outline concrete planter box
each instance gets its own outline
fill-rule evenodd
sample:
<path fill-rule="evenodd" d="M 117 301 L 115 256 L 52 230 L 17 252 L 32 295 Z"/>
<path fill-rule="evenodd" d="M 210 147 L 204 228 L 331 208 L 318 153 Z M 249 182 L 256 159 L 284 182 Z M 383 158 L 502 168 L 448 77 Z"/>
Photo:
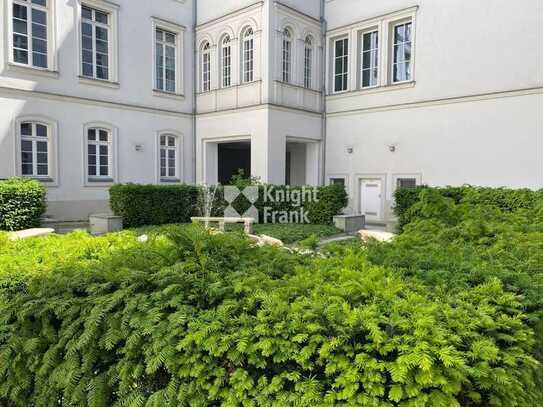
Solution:
<path fill-rule="evenodd" d="M 123 229 L 122 217 L 109 214 L 94 214 L 89 217 L 90 233 L 94 235 L 100 235 L 113 232 L 119 231 Z"/>
<path fill-rule="evenodd" d="M 333 217 L 334 224 L 337 228 L 347 233 L 353 233 L 365 228 L 365 215 L 339 215 Z"/>

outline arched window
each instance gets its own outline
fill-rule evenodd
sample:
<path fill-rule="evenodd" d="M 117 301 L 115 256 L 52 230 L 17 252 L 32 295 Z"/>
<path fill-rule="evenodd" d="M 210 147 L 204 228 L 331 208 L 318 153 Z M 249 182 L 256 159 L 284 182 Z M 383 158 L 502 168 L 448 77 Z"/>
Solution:
<path fill-rule="evenodd" d="M 159 143 L 160 159 L 159 166 L 160 180 L 164 182 L 179 180 L 178 155 L 178 139 L 176 135 L 170 134 L 161 134 L 159 138 Z"/>
<path fill-rule="evenodd" d="M 282 50 L 282 78 L 283 82 L 289 83 L 291 80 L 291 67 L 292 45 L 292 36 L 288 28 L 283 31 Z"/>
<path fill-rule="evenodd" d="M 210 91 L 211 80 L 211 64 L 210 45 L 207 41 L 202 45 L 201 52 L 201 56 L 202 54 L 201 61 L 201 88 L 202 92 L 206 92 Z"/>
<path fill-rule="evenodd" d="M 231 86 L 231 40 L 229 35 L 225 35 L 221 43 L 221 74 L 222 78 L 221 82 L 223 87 L 227 87 Z"/>
<path fill-rule="evenodd" d="M 246 83 L 254 81 L 254 35 L 252 27 L 248 27 L 243 31 L 242 38 L 242 82 Z"/>
<path fill-rule="evenodd" d="M 312 74 L 313 68 L 312 70 L 313 56 L 313 45 L 311 37 L 307 36 L 304 43 L 304 88 L 312 88 Z"/>

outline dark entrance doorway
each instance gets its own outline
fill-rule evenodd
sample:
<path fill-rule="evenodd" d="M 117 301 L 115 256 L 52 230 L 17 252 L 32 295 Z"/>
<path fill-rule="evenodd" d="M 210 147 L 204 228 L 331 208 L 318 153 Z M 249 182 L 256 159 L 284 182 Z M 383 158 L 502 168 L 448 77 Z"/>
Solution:
<path fill-rule="evenodd" d="M 222 184 L 229 184 L 233 176 L 238 174 L 241 169 L 247 178 L 251 176 L 251 145 L 250 140 L 246 142 L 224 143 L 218 144 L 218 182 Z"/>

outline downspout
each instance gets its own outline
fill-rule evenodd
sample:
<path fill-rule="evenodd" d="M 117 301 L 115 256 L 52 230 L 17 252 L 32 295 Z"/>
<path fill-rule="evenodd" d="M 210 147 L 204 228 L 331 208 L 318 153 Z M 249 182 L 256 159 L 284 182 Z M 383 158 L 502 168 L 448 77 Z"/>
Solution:
<path fill-rule="evenodd" d="M 192 114 L 193 136 L 193 166 L 194 182 L 197 183 L 197 162 L 199 161 L 197 158 L 197 138 L 196 125 L 197 103 L 197 81 L 198 77 L 197 70 L 198 66 L 197 49 L 196 28 L 197 22 L 197 14 L 198 0 L 193 0 L 193 30 L 192 28 L 193 56 L 192 60 L 193 62 L 193 73 L 192 96 L 193 101 L 192 104 Z"/>
<path fill-rule="evenodd" d="M 322 97 L 321 105 L 322 109 L 321 128 L 322 152 L 322 158 L 321 181 L 322 185 L 326 185 L 326 165 L 327 129 L 326 106 L 326 88 L 327 66 L 326 49 L 327 51 L 326 37 L 327 25 L 325 17 L 325 0 L 321 0 L 320 5 L 321 38 L 322 49 L 321 62 L 321 67 L 322 75 L 321 73 L 322 86 L 321 99 Z"/>

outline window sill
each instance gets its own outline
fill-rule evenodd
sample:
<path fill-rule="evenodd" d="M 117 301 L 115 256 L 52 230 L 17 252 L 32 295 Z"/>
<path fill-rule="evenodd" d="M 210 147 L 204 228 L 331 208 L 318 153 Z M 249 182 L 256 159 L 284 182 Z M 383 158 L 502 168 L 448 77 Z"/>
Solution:
<path fill-rule="evenodd" d="M 81 76 L 79 76 L 79 83 L 81 84 L 95 86 L 99 86 L 114 89 L 119 89 L 120 87 L 120 83 L 111 81 L 93 78 Z"/>
<path fill-rule="evenodd" d="M 90 177 L 86 179 L 86 186 L 94 186 L 98 187 L 105 186 L 109 186 L 113 184 L 115 179 L 111 178 L 94 178 Z"/>
<path fill-rule="evenodd" d="M 7 65 L 7 70 L 10 72 L 32 75 L 40 76 L 49 78 L 58 79 L 60 75 L 58 71 L 55 71 L 47 69 L 28 66 L 10 62 Z"/>
<path fill-rule="evenodd" d="M 174 178 L 161 178 L 160 181 L 160 183 L 170 183 L 168 184 L 176 183 L 180 183 L 181 181 L 180 179 Z"/>
<path fill-rule="evenodd" d="M 281 85 L 283 85 L 287 87 L 290 87 L 300 89 L 304 91 L 307 91 L 315 93 L 321 93 L 321 91 L 313 88 L 311 87 L 307 87 L 290 82 L 280 81 L 282 80 L 276 80 L 275 82 Z"/>
<path fill-rule="evenodd" d="M 409 82 L 404 82 L 382 86 L 371 87 L 359 89 L 352 91 L 347 91 L 335 93 L 328 94 L 327 97 L 332 100 L 338 98 L 366 95 L 388 92 L 389 91 L 393 91 L 412 88 L 416 85 L 416 81 L 407 81 Z"/>
<path fill-rule="evenodd" d="M 185 99 L 185 95 L 183 94 L 164 91 L 157 89 L 153 89 L 153 96 L 171 99 L 179 100 L 183 100 Z"/>

